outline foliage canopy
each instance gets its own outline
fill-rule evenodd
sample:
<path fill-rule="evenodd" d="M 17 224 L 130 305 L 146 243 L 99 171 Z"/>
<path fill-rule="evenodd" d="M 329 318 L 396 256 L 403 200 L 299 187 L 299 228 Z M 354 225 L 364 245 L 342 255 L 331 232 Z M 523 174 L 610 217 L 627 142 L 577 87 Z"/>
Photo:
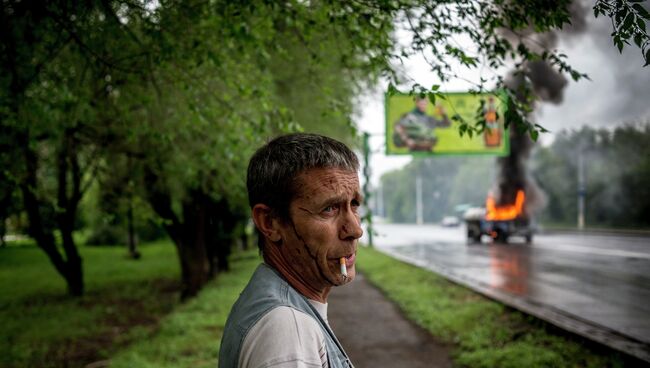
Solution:
<path fill-rule="evenodd" d="M 126 193 L 130 201 L 147 201 L 177 245 L 188 293 L 195 293 L 206 279 L 216 257 L 224 262 L 236 224 L 245 219 L 244 176 L 248 156 L 269 136 L 303 129 L 322 132 L 353 142 L 351 118 L 355 96 L 383 76 L 390 80 L 389 92 L 405 86 L 415 93 L 439 99 L 439 85 L 426 87 L 404 77 L 398 62 L 414 54 L 423 53 L 442 82 L 461 76 L 454 65 L 471 68 L 485 65 L 495 72 L 497 86 L 507 82 L 501 72 L 512 64 L 524 82 L 510 89 L 514 111 L 509 120 L 535 137 L 542 128 L 529 123 L 525 117 L 533 100 L 534 86 L 528 78 L 532 63 L 545 62 L 576 80 L 585 76 L 567 65 L 565 57 L 548 48 L 539 34 L 561 28 L 570 22 L 569 1 L 423 1 L 419 0 L 276 2 L 256 0 L 244 4 L 227 1 L 99 1 L 81 2 L 58 0 L 45 2 L 4 0 L 0 17 L 0 109 L 2 184 L 3 219 L 13 212 L 25 211 L 29 220 L 29 232 L 67 281 L 72 294 L 83 294 L 82 261 L 71 233 L 78 224 L 78 210 L 81 200 L 95 181 L 105 190 Z M 632 39 L 648 59 L 647 12 L 638 2 L 625 1 L 597 1 L 596 15 L 612 16 L 615 31 L 613 39 L 619 49 Z M 397 43 L 400 26 L 410 30 L 410 40 L 405 46 Z M 470 134 L 483 130 L 484 124 L 462 126 L 461 131 Z M 491 82 L 485 78 L 476 87 L 477 92 L 486 89 Z M 55 233 L 61 234 L 63 254 L 57 245 Z"/>

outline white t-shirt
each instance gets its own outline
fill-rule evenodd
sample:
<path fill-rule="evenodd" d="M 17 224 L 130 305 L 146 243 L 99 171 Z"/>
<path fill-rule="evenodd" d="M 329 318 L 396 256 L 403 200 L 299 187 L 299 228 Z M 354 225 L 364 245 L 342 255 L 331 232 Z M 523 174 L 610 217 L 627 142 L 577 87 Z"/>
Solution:
<path fill-rule="evenodd" d="M 239 368 L 328 368 L 328 363 L 324 335 L 318 322 L 308 314 L 286 306 L 281 306 L 273 309 L 252 326 L 244 340 L 239 358 Z M 313 300 L 308 300 L 317 311 L 327 324 L 327 305 Z"/>

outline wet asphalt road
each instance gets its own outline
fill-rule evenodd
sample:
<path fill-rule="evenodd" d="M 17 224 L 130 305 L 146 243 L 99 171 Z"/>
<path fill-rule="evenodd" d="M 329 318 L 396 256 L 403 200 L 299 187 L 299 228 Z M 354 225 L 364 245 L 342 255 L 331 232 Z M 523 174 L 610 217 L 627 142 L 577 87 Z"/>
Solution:
<path fill-rule="evenodd" d="M 523 239 L 512 238 L 509 244 L 495 244 L 487 242 L 467 246 L 464 227 L 444 228 L 434 225 L 417 226 L 413 225 L 377 224 L 375 229 L 378 233 L 374 240 L 376 247 L 423 267 L 427 267 L 516 307 L 521 303 L 523 309 L 561 326 L 564 318 L 567 329 L 588 336 L 602 335 L 600 342 L 614 341 L 612 346 L 650 360 L 650 236 L 626 236 L 606 234 L 536 234 L 532 244 L 525 244 Z"/>

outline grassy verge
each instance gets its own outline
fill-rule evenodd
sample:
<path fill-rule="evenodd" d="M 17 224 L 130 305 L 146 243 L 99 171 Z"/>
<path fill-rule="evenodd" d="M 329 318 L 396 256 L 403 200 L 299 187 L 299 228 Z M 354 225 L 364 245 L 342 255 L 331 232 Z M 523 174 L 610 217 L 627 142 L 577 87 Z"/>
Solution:
<path fill-rule="evenodd" d="M 231 272 L 220 274 L 216 280 L 201 291 L 200 295 L 186 304 L 179 306 L 173 313 L 163 320 L 157 333 L 149 339 L 141 339 L 118 354 L 111 361 L 111 368 L 124 368 L 137 367 L 141 368 L 204 367 L 215 367 L 217 363 L 218 351 L 223 330 L 230 309 L 245 286 L 260 259 L 255 250 L 235 255 L 231 260 Z"/>
<path fill-rule="evenodd" d="M 141 245 L 138 249 L 143 253 L 143 257 L 140 261 L 127 258 L 127 250 L 123 247 L 102 247 L 80 246 L 78 248 L 83 259 L 84 277 L 86 289 L 91 294 L 107 287 L 143 280 L 148 280 L 162 277 L 178 280 L 179 276 L 179 268 L 175 248 L 168 240 Z M 21 241 L 0 250 L 0 293 L 10 297 L 2 300 L 1 305 L 10 302 L 17 302 L 30 298 L 56 298 L 66 294 L 66 286 L 64 280 L 55 270 L 43 251 L 34 245 L 33 241 Z"/>
<path fill-rule="evenodd" d="M 403 263 L 372 249 L 364 248 L 360 251 L 359 268 L 370 281 L 379 288 L 402 309 L 406 316 L 438 337 L 455 346 L 453 358 L 456 365 L 464 367 L 614 367 L 625 366 L 624 358 L 616 353 L 599 351 L 592 345 L 566 335 L 544 322 L 525 315 L 479 295 L 470 290 L 452 283 L 434 273 Z"/>
<path fill-rule="evenodd" d="M 0 342 L 0 367 L 44 367 L 81 366 L 94 361 L 108 358 L 118 349 L 143 335 L 154 331 L 160 318 L 171 311 L 178 303 L 178 262 L 173 245 L 167 242 L 143 245 L 140 249 L 143 256 L 139 261 L 129 260 L 123 247 L 79 247 L 84 263 L 86 286 L 86 295 L 80 298 L 67 297 L 64 280 L 56 272 L 43 252 L 29 241 L 0 249 Z"/>
<path fill-rule="evenodd" d="M 198 297 L 185 304 L 179 304 L 179 268 L 175 248 L 168 240 L 141 246 L 142 259 L 135 261 L 127 258 L 123 247 L 79 247 L 84 263 L 87 294 L 80 298 L 68 298 L 64 281 L 56 272 L 43 252 L 29 241 L 21 241 L 0 250 L 0 327 L 0 367 L 82 367 L 92 362 L 105 361 L 112 367 L 214 367 L 217 361 L 218 349 L 225 321 L 232 305 L 260 260 L 256 250 L 236 254 L 231 259 L 232 271 L 220 275 L 202 291 Z"/>

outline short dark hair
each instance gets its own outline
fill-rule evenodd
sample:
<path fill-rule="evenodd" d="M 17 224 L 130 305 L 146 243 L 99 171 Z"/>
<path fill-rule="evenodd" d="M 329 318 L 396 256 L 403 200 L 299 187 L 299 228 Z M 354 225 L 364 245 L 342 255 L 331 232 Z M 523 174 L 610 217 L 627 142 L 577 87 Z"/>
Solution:
<path fill-rule="evenodd" d="M 277 137 L 258 149 L 250 160 L 247 173 L 247 186 L 250 208 L 262 203 L 270 207 L 274 215 L 284 220 L 289 220 L 289 206 L 295 195 L 295 179 L 306 170 L 318 168 L 337 168 L 357 172 L 359 167 L 359 162 L 355 154 L 344 144 L 334 139 L 322 135 L 305 133 L 295 133 Z M 260 251 L 264 242 L 260 241 Z"/>

